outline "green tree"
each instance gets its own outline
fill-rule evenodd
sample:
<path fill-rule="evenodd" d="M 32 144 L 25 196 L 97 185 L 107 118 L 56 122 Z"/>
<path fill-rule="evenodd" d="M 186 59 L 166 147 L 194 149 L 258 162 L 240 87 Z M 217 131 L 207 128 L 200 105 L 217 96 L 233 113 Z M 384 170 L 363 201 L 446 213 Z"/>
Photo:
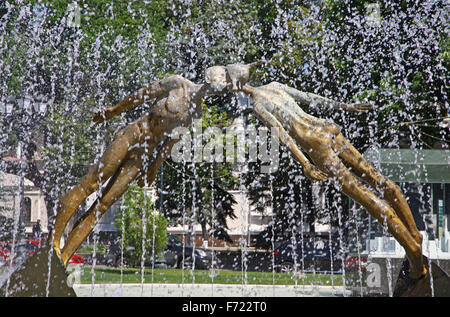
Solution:
<path fill-rule="evenodd" d="M 165 217 L 156 211 L 146 190 L 135 185 L 131 185 L 124 195 L 124 208 L 116 215 L 115 224 L 119 231 L 125 259 L 130 265 L 137 266 L 142 262 L 148 262 L 154 255 L 154 259 L 160 256 L 161 251 L 165 249 L 168 240 L 167 231 L 167 221 Z"/>

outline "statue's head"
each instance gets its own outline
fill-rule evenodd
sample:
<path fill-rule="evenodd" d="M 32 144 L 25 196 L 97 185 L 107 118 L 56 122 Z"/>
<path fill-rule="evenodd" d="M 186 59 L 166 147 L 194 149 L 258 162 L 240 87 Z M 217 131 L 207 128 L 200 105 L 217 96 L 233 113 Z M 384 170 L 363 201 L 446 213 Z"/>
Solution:
<path fill-rule="evenodd" d="M 205 75 L 205 79 L 206 83 L 210 85 L 214 93 L 226 92 L 225 88 L 233 92 L 240 91 L 247 82 L 249 78 L 250 74 L 250 70 L 255 66 L 263 63 L 259 61 L 245 65 L 239 64 L 231 64 L 224 66 L 214 66 L 206 69 Z"/>
<path fill-rule="evenodd" d="M 232 64 L 226 65 L 227 74 L 230 82 L 231 82 L 230 91 L 240 91 L 248 81 L 250 76 L 250 72 L 253 67 L 262 64 L 261 60 L 256 62 L 244 65 L 240 64 Z"/>
<path fill-rule="evenodd" d="M 212 89 L 214 93 L 224 93 L 225 91 L 225 87 L 226 89 L 229 84 L 229 82 L 226 70 L 227 69 L 223 66 L 214 66 L 206 69 L 205 76 L 205 80 L 207 84 L 209 84 L 210 88 Z"/>

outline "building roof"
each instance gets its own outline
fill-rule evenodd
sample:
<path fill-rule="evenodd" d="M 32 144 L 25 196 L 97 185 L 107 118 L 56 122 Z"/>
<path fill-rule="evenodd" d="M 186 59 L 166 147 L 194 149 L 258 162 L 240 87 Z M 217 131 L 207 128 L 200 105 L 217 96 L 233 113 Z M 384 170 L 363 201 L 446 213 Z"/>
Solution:
<path fill-rule="evenodd" d="M 410 149 L 395 149 L 371 148 L 364 153 L 364 157 L 370 162 L 384 175 L 394 181 L 399 182 L 426 183 L 450 183 L 450 150 L 436 150 L 432 149 L 428 150 Z"/>
<path fill-rule="evenodd" d="M 19 185 L 20 180 L 20 176 L 15 175 L 13 174 L 5 173 L 1 171 L 0 172 L 0 188 L 5 188 L 3 189 L 18 187 Z M 24 178 L 24 185 L 27 187 L 34 187 L 34 183 L 29 180 L 30 179 Z"/>
<path fill-rule="evenodd" d="M 118 232 L 118 229 L 112 224 L 102 223 L 98 223 L 94 228 L 93 232 Z"/>

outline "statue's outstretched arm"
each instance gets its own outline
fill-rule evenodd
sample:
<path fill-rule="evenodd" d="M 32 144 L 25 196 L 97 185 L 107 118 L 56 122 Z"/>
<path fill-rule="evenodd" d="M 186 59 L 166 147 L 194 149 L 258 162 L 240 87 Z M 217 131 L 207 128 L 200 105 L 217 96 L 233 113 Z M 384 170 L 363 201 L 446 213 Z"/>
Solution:
<path fill-rule="evenodd" d="M 126 98 L 115 105 L 106 109 L 106 110 L 95 113 L 93 117 L 93 122 L 103 122 L 104 120 L 108 120 L 117 115 L 132 108 L 140 105 L 149 100 L 163 96 L 168 94 L 172 89 L 176 89 L 180 82 L 185 81 L 183 77 L 178 75 L 174 75 L 162 80 L 157 82 L 146 88 L 142 88 L 126 97 Z"/>
<path fill-rule="evenodd" d="M 277 127 L 279 132 L 279 136 L 281 141 L 289 150 L 293 154 L 294 158 L 302 164 L 304 171 L 306 176 L 312 180 L 317 181 L 326 181 L 327 175 L 321 171 L 307 159 L 303 153 L 297 146 L 295 142 L 285 130 L 279 121 L 269 112 L 262 106 L 255 102 L 254 107 L 254 111 L 258 117 L 266 126 L 271 127 Z"/>
<path fill-rule="evenodd" d="M 338 102 L 328 98 L 312 93 L 300 91 L 296 89 L 277 82 L 273 82 L 269 85 L 277 89 L 283 90 L 290 95 L 299 103 L 303 106 L 312 107 L 317 107 L 322 108 L 344 110 L 350 112 L 359 112 L 366 111 L 372 109 L 372 105 L 364 103 L 349 104 Z"/>

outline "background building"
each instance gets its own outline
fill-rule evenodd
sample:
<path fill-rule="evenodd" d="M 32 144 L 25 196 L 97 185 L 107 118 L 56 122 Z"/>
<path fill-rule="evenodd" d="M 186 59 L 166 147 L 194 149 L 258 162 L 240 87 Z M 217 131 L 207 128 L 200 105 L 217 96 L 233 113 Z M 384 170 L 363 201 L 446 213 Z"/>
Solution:
<path fill-rule="evenodd" d="M 44 237 L 48 232 L 47 225 L 47 212 L 43 194 L 39 188 L 34 185 L 31 181 L 25 178 L 24 183 L 24 217 L 25 233 L 27 238 L 31 238 L 32 234 L 32 226 L 40 219 L 41 229 Z M 20 190 L 19 185 L 20 177 L 12 174 L 5 173 L 0 171 L 0 214 L 18 221 L 20 213 L 20 202 L 19 204 Z"/>

